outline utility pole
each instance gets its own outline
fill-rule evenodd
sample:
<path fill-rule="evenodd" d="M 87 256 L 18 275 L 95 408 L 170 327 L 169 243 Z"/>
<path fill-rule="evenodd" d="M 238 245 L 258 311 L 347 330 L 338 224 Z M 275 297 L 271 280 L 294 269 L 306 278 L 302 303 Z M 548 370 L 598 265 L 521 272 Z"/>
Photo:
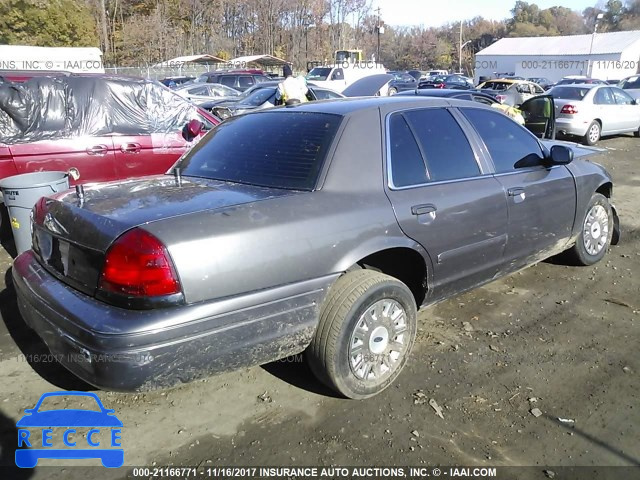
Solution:
<path fill-rule="evenodd" d="M 377 47 L 376 62 L 380 63 L 380 36 L 382 32 L 381 31 L 381 10 L 379 6 L 375 11 L 377 12 L 377 23 L 376 27 L 377 35 Z"/>
<path fill-rule="evenodd" d="M 462 20 L 460 21 L 459 38 L 459 65 L 458 72 L 462 72 Z"/>
<path fill-rule="evenodd" d="M 592 54 L 593 44 L 597 31 L 598 26 L 598 22 L 604 17 L 604 13 L 599 13 L 596 17 L 596 22 L 595 20 L 594 29 L 591 38 L 587 68 L 587 75 L 590 79 L 592 77 L 593 69 L 593 63 L 591 59 Z"/>

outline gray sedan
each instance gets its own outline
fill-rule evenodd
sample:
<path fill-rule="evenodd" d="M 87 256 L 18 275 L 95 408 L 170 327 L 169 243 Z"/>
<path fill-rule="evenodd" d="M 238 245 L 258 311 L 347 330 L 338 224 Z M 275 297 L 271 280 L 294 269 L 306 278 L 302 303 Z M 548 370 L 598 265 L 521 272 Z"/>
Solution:
<path fill-rule="evenodd" d="M 416 335 L 418 309 L 565 251 L 576 264 L 591 265 L 603 258 L 610 243 L 617 239 L 617 216 L 611 204 L 612 180 L 602 166 L 576 158 L 594 150 L 541 142 L 528 131 L 495 109 L 463 100 L 398 96 L 320 102 L 265 110 L 231 118 L 214 129 L 176 164 L 171 174 L 89 186 L 40 200 L 33 211 L 33 248 L 15 259 L 13 273 L 21 314 L 67 368 L 86 381 L 101 388 L 125 391 L 164 387 L 212 373 L 273 361 L 303 351 L 316 377 L 348 398 L 368 398 L 389 386 L 404 367 Z"/>
<path fill-rule="evenodd" d="M 582 137 L 584 144 L 593 145 L 600 140 L 601 136 L 625 133 L 633 133 L 636 137 L 640 136 L 640 104 L 623 90 L 614 86 L 586 84 L 555 86 L 546 93 L 553 97 L 556 111 L 556 132 L 560 134 L 572 135 Z"/>

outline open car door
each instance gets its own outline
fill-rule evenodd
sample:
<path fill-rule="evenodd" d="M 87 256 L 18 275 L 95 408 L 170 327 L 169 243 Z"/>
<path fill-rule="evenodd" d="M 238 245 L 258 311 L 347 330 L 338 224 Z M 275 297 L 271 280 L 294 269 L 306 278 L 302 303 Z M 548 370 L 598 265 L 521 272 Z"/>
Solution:
<path fill-rule="evenodd" d="M 525 120 L 525 127 L 535 134 L 538 138 L 547 139 L 555 139 L 555 110 L 553 97 L 549 95 L 540 95 L 524 101 L 519 108 Z"/>

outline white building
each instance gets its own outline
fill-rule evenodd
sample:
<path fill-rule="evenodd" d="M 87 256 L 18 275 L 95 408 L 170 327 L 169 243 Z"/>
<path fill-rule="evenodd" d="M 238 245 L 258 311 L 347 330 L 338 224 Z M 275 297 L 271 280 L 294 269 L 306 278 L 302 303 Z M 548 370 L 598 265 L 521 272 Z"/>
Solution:
<path fill-rule="evenodd" d="M 568 36 L 504 38 L 477 53 L 475 60 L 475 81 L 484 76 L 489 77 L 508 73 L 527 78 L 532 77 L 543 77 L 555 82 L 568 75 L 584 75 L 604 80 L 618 80 L 640 72 L 640 29 L 635 31 L 615 32 Z"/>

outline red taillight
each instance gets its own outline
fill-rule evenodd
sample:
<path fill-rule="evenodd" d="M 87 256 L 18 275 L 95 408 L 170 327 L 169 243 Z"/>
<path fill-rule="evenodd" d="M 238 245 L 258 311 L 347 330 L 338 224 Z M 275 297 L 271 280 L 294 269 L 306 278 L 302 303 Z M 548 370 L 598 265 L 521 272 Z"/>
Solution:
<path fill-rule="evenodd" d="M 180 284 L 167 251 L 163 244 L 155 237 L 146 231 L 139 229 L 132 229 L 117 239 L 107 252 L 100 280 L 99 288 L 103 290 L 129 296 L 144 297 L 164 296 L 180 292 Z"/>
<path fill-rule="evenodd" d="M 577 114 L 578 112 L 577 108 L 573 105 L 569 104 L 567 104 L 562 107 L 561 112 L 563 114 Z"/>
<path fill-rule="evenodd" d="M 496 94 L 496 99 L 499 103 L 503 103 L 507 98 L 507 96 L 505 95 L 498 94 L 497 96 Z"/>
<path fill-rule="evenodd" d="M 435 88 L 439 88 L 443 89 L 445 88 L 445 84 L 443 83 L 439 83 L 441 84 L 437 84 L 436 83 Z"/>

